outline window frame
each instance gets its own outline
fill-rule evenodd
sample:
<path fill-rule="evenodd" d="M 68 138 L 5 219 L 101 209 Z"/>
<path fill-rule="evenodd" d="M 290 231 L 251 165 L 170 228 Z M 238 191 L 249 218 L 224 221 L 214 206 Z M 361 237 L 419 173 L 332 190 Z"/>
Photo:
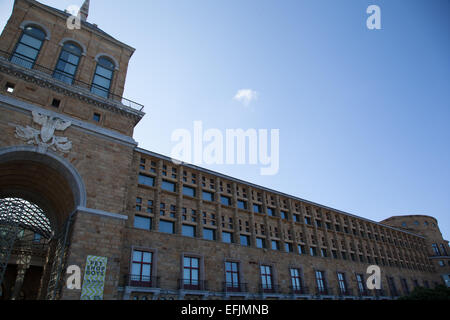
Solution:
<path fill-rule="evenodd" d="M 28 69 L 33 69 L 35 64 L 38 59 L 45 41 L 48 40 L 48 35 L 46 31 L 40 26 L 38 26 L 33 23 L 28 23 L 22 28 L 23 30 L 16 44 L 13 52 L 10 57 L 10 61 Z M 18 50 L 20 44 L 31 49 L 37 51 L 35 58 L 31 61 L 30 57 L 16 51 Z M 39 48 L 34 47 L 30 44 L 23 42 L 25 35 L 34 39 L 40 41 Z M 43 39 L 34 36 L 27 32 L 27 28 L 33 28 L 40 31 L 43 35 Z M 29 67 L 21 63 L 14 62 L 12 58 L 16 57 L 19 59 L 31 64 Z"/>

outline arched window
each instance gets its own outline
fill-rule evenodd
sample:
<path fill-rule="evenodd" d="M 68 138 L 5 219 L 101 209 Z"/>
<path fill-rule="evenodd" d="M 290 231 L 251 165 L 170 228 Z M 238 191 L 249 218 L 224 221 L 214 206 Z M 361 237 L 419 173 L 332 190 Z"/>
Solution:
<path fill-rule="evenodd" d="M 20 39 L 11 58 L 12 62 L 31 69 L 33 67 L 41 48 L 46 35 L 41 29 L 30 25 L 25 27 Z"/>
<path fill-rule="evenodd" d="M 112 79 L 115 67 L 114 63 L 106 57 L 100 57 L 98 60 L 97 65 L 92 84 L 91 91 L 92 92 L 103 97 L 108 98 Z"/>
<path fill-rule="evenodd" d="M 77 45 L 71 42 L 66 42 L 63 47 L 57 64 L 54 73 L 55 78 L 72 85 L 77 69 L 82 53 L 82 49 Z"/>

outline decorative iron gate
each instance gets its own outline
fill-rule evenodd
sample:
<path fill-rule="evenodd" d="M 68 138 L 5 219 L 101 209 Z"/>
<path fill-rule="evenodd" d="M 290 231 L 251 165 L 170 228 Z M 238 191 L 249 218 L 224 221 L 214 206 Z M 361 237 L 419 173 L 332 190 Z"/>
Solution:
<path fill-rule="evenodd" d="M 67 256 L 68 250 L 67 250 L 70 246 L 70 242 L 74 219 L 75 219 L 76 211 L 74 211 L 67 220 L 64 225 L 60 233 L 53 238 L 54 243 L 55 247 L 54 255 L 50 277 L 48 284 L 46 299 L 49 300 L 54 300 L 59 299 L 63 285 L 64 276 L 66 268 Z"/>
<path fill-rule="evenodd" d="M 5 273 L 13 250 L 21 250 L 17 246 L 20 242 L 24 242 L 21 236 L 25 229 L 38 234 L 49 241 L 50 249 L 48 252 L 51 265 L 51 269 L 45 297 L 50 300 L 58 299 L 62 288 L 63 272 L 65 269 L 68 247 L 74 219 L 75 219 L 76 211 L 71 214 L 57 234 L 52 230 L 49 220 L 42 209 L 36 205 L 26 200 L 19 198 L 4 198 L 0 200 L 0 287 L 3 282 Z"/>

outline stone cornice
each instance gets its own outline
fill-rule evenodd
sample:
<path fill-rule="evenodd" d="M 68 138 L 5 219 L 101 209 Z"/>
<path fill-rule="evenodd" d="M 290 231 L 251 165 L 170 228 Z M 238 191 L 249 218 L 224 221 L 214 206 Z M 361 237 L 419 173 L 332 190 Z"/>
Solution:
<path fill-rule="evenodd" d="M 128 107 L 119 102 L 109 99 L 104 99 L 93 94 L 84 88 L 73 85 L 66 84 L 57 80 L 45 73 L 37 70 L 25 68 L 12 63 L 4 58 L 0 57 L 0 72 L 10 75 L 30 83 L 35 84 L 43 88 L 49 89 L 63 95 L 75 98 L 83 102 L 88 103 L 107 110 L 120 114 L 129 118 L 133 119 L 136 124 L 140 121 L 145 114 L 144 112 Z"/>

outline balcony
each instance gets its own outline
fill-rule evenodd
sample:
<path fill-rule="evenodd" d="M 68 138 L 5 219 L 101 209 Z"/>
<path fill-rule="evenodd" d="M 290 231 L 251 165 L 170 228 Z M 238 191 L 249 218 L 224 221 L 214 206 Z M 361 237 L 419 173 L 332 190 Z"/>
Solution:
<path fill-rule="evenodd" d="M 134 287 L 147 288 L 158 288 L 159 286 L 159 277 L 144 276 L 138 275 L 125 275 L 125 282 L 126 286 Z"/>
<path fill-rule="evenodd" d="M 290 286 L 290 290 L 291 294 L 298 295 L 305 295 L 309 293 L 309 291 L 308 287 L 301 285 L 303 286 Z"/>
<path fill-rule="evenodd" d="M 361 297 L 365 297 L 372 296 L 371 292 L 369 290 L 365 289 L 364 290 L 360 290 L 358 291 L 358 295 Z"/>
<path fill-rule="evenodd" d="M 260 284 L 259 287 L 260 293 L 265 294 L 273 294 L 280 293 L 280 290 L 279 285 L 273 284 Z"/>
<path fill-rule="evenodd" d="M 200 291 L 204 291 L 208 290 L 207 281 L 203 280 L 185 279 L 179 279 L 178 282 L 178 286 L 179 290 L 189 290 Z"/>
<path fill-rule="evenodd" d="M 42 76 L 50 78 L 59 84 L 66 87 L 71 86 L 81 90 L 77 90 L 74 92 L 80 93 L 84 91 L 84 95 L 89 95 L 101 101 L 104 100 L 110 103 L 112 102 L 132 109 L 141 112 L 143 111 L 144 107 L 143 105 L 123 97 L 114 94 L 110 92 L 102 91 L 104 92 L 99 92 L 99 88 L 95 86 L 73 78 L 72 74 L 66 74 L 61 71 L 57 71 L 35 63 L 19 53 L 7 52 L 0 50 L 0 61 L 7 61 L 22 68 L 32 70 L 37 73 L 40 79 L 43 79 Z"/>
<path fill-rule="evenodd" d="M 225 293 L 244 293 L 248 292 L 247 283 L 241 283 L 227 282 L 223 282 L 223 289 Z"/>
<path fill-rule="evenodd" d="M 382 296 L 386 296 L 385 290 L 383 289 L 376 289 L 375 292 L 375 296 L 378 297 Z"/>
<path fill-rule="evenodd" d="M 333 295 L 332 289 L 323 287 L 319 288 L 320 287 L 316 287 L 316 295 L 320 296 L 321 295 Z"/>
<path fill-rule="evenodd" d="M 353 290 L 349 288 L 339 288 L 339 292 L 338 290 L 339 296 L 353 296 Z"/>

